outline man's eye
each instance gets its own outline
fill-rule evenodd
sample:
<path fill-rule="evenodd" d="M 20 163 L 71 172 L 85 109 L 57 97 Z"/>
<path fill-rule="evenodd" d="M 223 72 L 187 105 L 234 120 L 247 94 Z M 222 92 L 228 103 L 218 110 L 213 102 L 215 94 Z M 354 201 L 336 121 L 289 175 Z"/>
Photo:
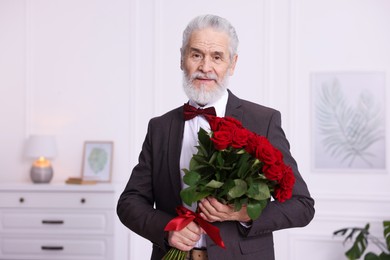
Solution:
<path fill-rule="evenodd" d="M 217 55 L 213 57 L 214 62 L 218 63 L 218 64 L 222 62 L 223 61 L 223 57 L 219 55 Z"/>
<path fill-rule="evenodd" d="M 196 53 L 195 53 L 191 56 L 196 59 L 201 59 L 202 57 L 200 54 Z"/>

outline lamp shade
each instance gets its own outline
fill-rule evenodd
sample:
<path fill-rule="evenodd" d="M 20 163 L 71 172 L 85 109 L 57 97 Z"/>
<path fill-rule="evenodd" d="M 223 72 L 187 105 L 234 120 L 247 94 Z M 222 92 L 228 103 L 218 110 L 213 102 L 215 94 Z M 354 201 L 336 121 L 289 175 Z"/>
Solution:
<path fill-rule="evenodd" d="M 57 154 L 57 149 L 56 144 L 55 137 L 50 135 L 31 135 L 28 140 L 26 148 L 25 153 L 26 156 L 32 158 L 37 158 L 41 157 L 50 158 L 54 158 Z"/>

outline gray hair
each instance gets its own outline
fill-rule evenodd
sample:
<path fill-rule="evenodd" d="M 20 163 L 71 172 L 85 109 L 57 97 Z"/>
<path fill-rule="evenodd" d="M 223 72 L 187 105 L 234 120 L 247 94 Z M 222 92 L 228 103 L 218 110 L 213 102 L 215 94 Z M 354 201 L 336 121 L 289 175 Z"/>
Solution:
<path fill-rule="evenodd" d="M 237 53 L 238 46 L 239 42 L 235 29 L 230 23 L 229 21 L 221 17 L 214 15 L 206 14 L 208 15 L 203 15 L 196 17 L 192 20 L 190 22 L 187 26 L 183 33 L 183 39 L 182 43 L 181 54 L 182 58 L 184 57 L 187 46 L 189 42 L 189 38 L 194 31 L 207 28 L 212 28 L 219 31 L 225 32 L 229 37 L 229 44 L 230 58 L 234 57 Z"/>

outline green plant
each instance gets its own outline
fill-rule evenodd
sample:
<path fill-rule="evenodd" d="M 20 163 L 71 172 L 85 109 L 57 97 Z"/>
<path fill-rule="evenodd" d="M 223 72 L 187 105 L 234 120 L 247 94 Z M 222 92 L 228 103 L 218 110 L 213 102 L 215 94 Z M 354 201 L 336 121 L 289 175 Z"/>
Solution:
<path fill-rule="evenodd" d="M 348 250 L 345 253 L 349 260 L 355 260 L 359 258 L 364 255 L 364 260 L 390 260 L 390 221 L 383 221 L 383 226 L 384 230 L 383 234 L 384 236 L 385 242 L 383 242 L 378 238 L 370 234 L 369 231 L 370 224 L 368 222 L 364 228 L 352 227 L 354 228 L 345 228 L 335 231 L 334 231 L 333 235 L 338 236 L 344 236 L 345 238 L 343 244 L 349 240 L 353 241 L 352 247 Z M 364 253 L 370 241 L 381 250 L 381 253 L 378 255 L 372 252 Z"/>

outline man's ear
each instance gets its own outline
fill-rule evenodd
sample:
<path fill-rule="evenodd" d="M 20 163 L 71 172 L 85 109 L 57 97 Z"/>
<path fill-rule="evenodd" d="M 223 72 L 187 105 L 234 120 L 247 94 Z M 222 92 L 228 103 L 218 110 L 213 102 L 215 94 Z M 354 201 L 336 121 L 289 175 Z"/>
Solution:
<path fill-rule="evenodd" d="M 237 61 L 238 57 L 237 53 L 232 59 L 229 70 L 229 74 L 231 77 L 234 73 L 235 68 Z"/>
<path fill-rule="evenodd" d="M 180 48 L 180 69 L 183 70 L 183 55 L 182 48 Z"/>

